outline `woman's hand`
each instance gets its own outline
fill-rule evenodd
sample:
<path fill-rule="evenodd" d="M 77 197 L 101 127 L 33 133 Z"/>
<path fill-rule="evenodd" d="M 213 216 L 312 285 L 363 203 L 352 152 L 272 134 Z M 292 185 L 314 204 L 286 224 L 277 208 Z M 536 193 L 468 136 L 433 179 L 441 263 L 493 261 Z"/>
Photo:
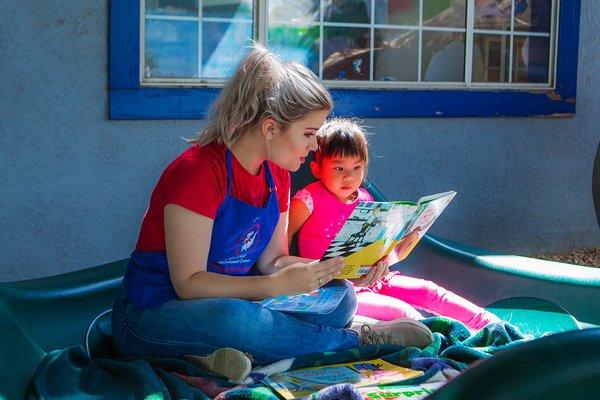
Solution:
<path fill-rule="evenodd" d="M 388 274 L 390 272 L 389 267 L 387 262 L 385 262 L 385 257 L 375 263 L 368 273 L 359 279 L 354 281 L 355 284 L 359 286 L 370 286 L 377 282 L 381 278 Z"/>
<path fill-rule="evenodd" d="M 328 283 L 340 273 L 344 264 L 342 258 L 335 258 L 322 261 L 315 260 L 307 263 L 299 262 L 290 265 L 276 272 L 273 276 L 277 281 L 277 292 L 281 294 L 291 295 L 310 292 Z"/>

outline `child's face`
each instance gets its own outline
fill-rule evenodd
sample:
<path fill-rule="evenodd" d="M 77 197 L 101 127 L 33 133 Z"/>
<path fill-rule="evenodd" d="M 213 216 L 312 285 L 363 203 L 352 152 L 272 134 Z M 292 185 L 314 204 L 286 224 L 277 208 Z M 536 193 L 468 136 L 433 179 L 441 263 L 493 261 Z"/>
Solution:
<path fill-rule="evenodd" d="M 317 174 L 324 186 L 342 202 L 354 201 L 355 193 L 363 182 L 365 171 L 365 162 L 356 156 L 335 156 L 323 158 L 314 171 Z"/>

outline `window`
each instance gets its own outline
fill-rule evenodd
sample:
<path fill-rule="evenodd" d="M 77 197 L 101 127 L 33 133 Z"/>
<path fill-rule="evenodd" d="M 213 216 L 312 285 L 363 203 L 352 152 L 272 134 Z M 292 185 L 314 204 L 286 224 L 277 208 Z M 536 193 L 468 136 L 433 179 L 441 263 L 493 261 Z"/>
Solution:
<path fill-rule="evenodd" d="M 547 88 L 553 85 L 554 48 L 558 0 L 364 0 L 322 1 L 306 0 L 296 1 L 296 6 L 291 8 L 286 0 L 269 0 L 267 41 L 273 47 L 281 46 L 280 52 L 305 63 L 331 87 L 395 88 L 399 87 L 484 88 Z"/>
<path fill-rule="evenodd" d="M 124 0 L 111 2 L 110 75 L 110 118 L 200 118 L 243 53 L 243 45 L 251 38 L 267 44 L 285 59 L 301 62 L 318 74 L 332 90 L 336 104 L 336 114 L 364 117 L 481 116 L 510 115 L 515 116 L 570 115 L 574 114 L 577 48 L 580 0 L 185 0 Z"/>
<path fill-rule="evenodd" d="M 150 86 L 163 83 L 173 83 L 191 85 L 203 82 L 221 83 L 230 75 L 232 67 L 238 62 L 242 48 L 247 40 L 253 38 L 253 0 L 214 1 L 206 0 L 144 0 L 142 4 L 143 29 L 141 35 L 143 49 L 141 53 L 142 83 Z"/>

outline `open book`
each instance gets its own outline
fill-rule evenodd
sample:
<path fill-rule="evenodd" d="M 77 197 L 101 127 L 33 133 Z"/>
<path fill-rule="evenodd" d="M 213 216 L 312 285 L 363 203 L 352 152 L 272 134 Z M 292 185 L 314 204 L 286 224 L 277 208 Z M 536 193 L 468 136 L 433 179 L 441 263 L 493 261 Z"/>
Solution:
<path fill-rule="evenodd" d="M 273 310 L 293 312 L 308 312 L 320 314 L 327 314 L 332 312 L 339 304 L 345 295 L 347 290 L 345 286 L 323 286 L 309 293 L 294 295 L 283 295 L 275 297 L 270 297 L 258 302 L 265 307 Z"/>
<path fill-rule="evenodd" d="M 386 264 L 391 265 L 406 258 L 421 238 L 457 193 L 450 191 L 420 198 L 416 203 L 403 201 L 393 202 L 360 202 L 351 214 L 326 251 L 322 260 L 340 256 L 344 258 L 345 264 L 339 279 L 355 279 L 364 276 L 376 262 L 382 259 Z"/>
<path fill-rule="evenodd" d="M 315 392 L 335 384 L 344 383 L 350 383 L 359 388 L 362 387 L 382 385 L 390 383 L 394 383 L 421 376 L 423 372 L 402 367 L 392 364 L 381 359 L 372 360 L 300 369 L 275 374 L 264 378 L 263 382 L 268 385 L 286 400 L 305 398 Z"/>

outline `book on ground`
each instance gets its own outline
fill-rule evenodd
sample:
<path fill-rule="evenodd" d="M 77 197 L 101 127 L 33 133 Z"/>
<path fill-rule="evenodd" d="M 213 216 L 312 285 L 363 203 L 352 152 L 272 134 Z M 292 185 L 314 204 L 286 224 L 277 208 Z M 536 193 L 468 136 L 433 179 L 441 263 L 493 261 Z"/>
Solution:
<path fill-rule="evenodd" d="M 420 198 L 416 203 L 403 201 L 393 202 L 360 202 L 351 214 L 324 254 L 323 260 L 340 256 L 344 258 L 345 265 L 337 279 L 357 279 L 368 273 L 374 264 L 381 260 L 389 266 L 406 258 L 421 238 L 457 193 L 450 191 Z"/>
<path fill-rule="evenodd" d="M 320 314 L 327 314 L 333 311 L 340 303 L 346 293 L 346 286 L 323 286 L 309 293 L 296 295 L 285 295 L 267 298 L 259 302 L 265 307 L 275 310 L 293 312 L 308 312 Z"/>
<path fill-rule="evenodd" d="M 401 400 L 405 399 L 418 400 L 424 399 L 445 384 L 442 382 L 434 382 L 432 383 L 425 383 L 417 385 L 391 385 L 372 387 L 360 388 L 359 390 L 364 400 L 384 399 L 391 400 Z"/>
<path fill-rule="evenodd" d="M 423 372 L 398 366 L 381 359 L 372 360 L 300 369 L 274 374 L 263 379 L 264 383 L 268 385 L 286 400 L 301 399 L 329 386 L 342 383 L 351 383 L 357 388 L 395 383 L 422 376 Z"/>

